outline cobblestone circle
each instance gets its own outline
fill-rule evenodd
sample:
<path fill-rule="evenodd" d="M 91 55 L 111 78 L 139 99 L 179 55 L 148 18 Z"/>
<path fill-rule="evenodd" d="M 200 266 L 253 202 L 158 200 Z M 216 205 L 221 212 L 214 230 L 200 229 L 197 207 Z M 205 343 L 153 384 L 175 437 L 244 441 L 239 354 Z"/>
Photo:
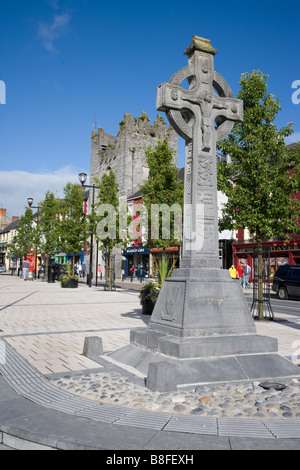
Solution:
<path fill-rule="evenodd" d="M 89 373 L 79 376 L 65 376 L 61 378 L 54 378 L 51 382 L 60 388 L 81 397 L 92 399 L 100 403 L 150 411 L 189 415 L 195 415 L 204 417 L 251 418 L 275 419 L 280 418 L 300 418 L 300 379 L 296 378 L 284 379 L 279 382 L 287 387 L 283 391 L 278 391 L 273 388 L 266 390 L 261 386 L 259 381 L 248 383 L 237 383 L 210 385 L 200 385 L 187 390 L 185 389 L 167 393 L 153 392 L 143 386 L 134 384 L 131 380 L 118 373 L 108 372 L 104 373 Z"/>

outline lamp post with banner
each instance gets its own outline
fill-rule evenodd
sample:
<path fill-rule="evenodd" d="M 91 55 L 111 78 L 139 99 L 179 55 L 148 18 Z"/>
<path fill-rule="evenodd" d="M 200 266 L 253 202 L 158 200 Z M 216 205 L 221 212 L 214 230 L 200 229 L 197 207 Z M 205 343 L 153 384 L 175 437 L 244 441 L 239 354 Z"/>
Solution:
<path fill-rule="evenodd" d="M 88 282 L 88 286 L 91 287 L 92 285 L 93 270 L 92 270 L 93 250 L 93 233 L 91 230 L 91 233 L 90 238 L 91 236 L 90 245 L 90 254 L 89 269 Z M 95 189 L 95 184 L 91 185 L 86 185 L 85 183 L 87 178 L 87 174 L 85 173 L 80 173 L 78 176 L 82 187 L 91 188 L 92 188 L 92 205 L 94 205 Z"/>
<path fill-rule="evenodd" d="M 37 209 L 37 218 L 36 223 L 38 227 L 39 219 L 39 212 L 40 206 L 33 206 L 33 198 L 29 197 L 28 199 L 27 197 L 27 202 L 30 209 Z M 35 280 L 37 277 L 37 247 L 36 247 L 35 264 Z"/>

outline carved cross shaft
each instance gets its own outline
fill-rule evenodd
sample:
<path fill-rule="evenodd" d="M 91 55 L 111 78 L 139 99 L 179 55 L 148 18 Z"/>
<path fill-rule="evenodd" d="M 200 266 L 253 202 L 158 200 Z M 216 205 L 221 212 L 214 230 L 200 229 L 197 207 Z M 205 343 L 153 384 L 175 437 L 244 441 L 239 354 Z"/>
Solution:
<path fill-rule="evenodd" d="M 177 133 L 186 140 L 185 165 L 184 220 L 183 241 L 183 255 L 181 261 L 181 267 L 192 268 L 220 268 L 218 240 L 217 176 L 216 163 L 216 142 L 224 137 L 229 133 L 236 122 L 243 121 L 243 105 L 241 100 L 234 99 L 233 95 L 227 83 L 219 74 L 214 71 L 213 57 L 217 52 L 210 44 L 209 40 L 193 36 L 192 44 L 185 52 L 188 57 L 188 66 L 175 73 L 168 82 L 159 86 L 157 90 L 157 109 L 166 113 L 170 123 Z M 179 86 L 186 78 L 189 83 L 189 90 Z"/>

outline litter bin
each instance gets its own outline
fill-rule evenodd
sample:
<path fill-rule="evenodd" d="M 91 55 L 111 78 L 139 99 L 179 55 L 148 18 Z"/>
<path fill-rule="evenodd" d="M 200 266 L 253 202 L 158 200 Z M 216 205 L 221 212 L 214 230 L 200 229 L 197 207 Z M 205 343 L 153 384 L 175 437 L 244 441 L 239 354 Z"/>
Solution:
<path fill-rule="evenodd" d="M 48 266 L 48 283 L 54 283 L 55 281 L 55 267 L 53 266 Z"/>

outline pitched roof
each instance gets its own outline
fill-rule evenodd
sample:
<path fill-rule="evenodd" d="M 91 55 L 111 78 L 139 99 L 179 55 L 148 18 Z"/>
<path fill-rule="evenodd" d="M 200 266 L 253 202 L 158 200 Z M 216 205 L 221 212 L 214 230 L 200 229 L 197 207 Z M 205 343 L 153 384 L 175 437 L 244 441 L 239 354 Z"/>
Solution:
<path fill-rule="evenodd" d="M 18 219 L 14 221 L 7 225 L 0 233 L 0 234 L 7 233 L 13 230 L 15 230 L 17 229 L 19 225 L 20 219 Z"/>
<path fill-rule="evenodd" d="M 128 200 L 136 199 L 142 197 L 142 193 L 140 189 L 138 190 L 132 194 L 127 197 L 127 201 Z"/>
<path fill-rule="evenodd" d="M 300 142 L 294 142 L 294 143 L 287 145 L 288 150 L 290 150 L 297 145 L 300 145 Z"/>

